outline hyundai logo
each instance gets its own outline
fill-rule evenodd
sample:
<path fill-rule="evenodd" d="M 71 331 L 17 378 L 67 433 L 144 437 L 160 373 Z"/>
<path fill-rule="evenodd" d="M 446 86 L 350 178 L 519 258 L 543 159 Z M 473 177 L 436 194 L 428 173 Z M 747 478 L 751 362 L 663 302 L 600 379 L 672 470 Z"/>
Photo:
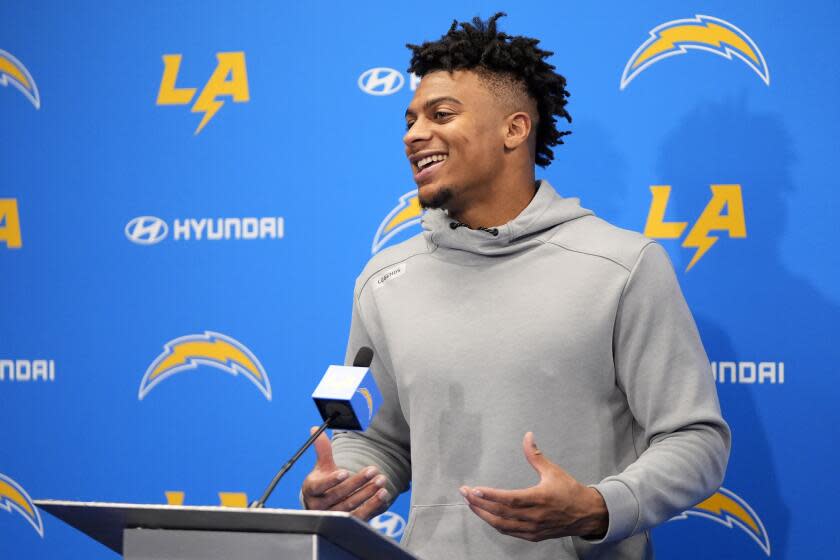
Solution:
<path fill-rule="evenodd" d="M 392 512 L 388 511 L 370 520 L 369 524 L 372 528 L 389 537 L 396 539 L 401 536 L 405 528 L 406 522 L 401 516 Z"/>
<path fill-rule="evenodd" d="M 361 74 L 358 80 L 358 85 L 361 90 L 371 95 L 381 96 L 394 94 L 404 86 L 405 79 L 401 73 L 394 69 L 386 67 L 376 67 L 368 70 Z"/>
<path fill-rule="evenodd" d="M 150 245 L 155 244 L 163 240 L 168 235 L 168 225 L 162 219 L 152 216 L 140 216 L 129 221 L 124 230 L 127 238 L 132 242 L 143 245 Z"/>

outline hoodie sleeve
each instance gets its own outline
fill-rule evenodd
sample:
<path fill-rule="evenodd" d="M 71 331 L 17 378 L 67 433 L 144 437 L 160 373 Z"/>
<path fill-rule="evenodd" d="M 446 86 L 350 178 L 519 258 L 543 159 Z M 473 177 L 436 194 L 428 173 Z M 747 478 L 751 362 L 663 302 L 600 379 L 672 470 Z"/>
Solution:
<path fill-rule="evenodd" d="M 602 542 L 619 540 L 648 529 L 697 504 L 715 492 L 722 482 L 730 450 L 731 438 L 729 427 L 722 418 L 712 373 L 695 324 L 664 249 L 653 241 L 643 249 L 629 275 L 618 307 L 613 342 L 617 383 L 626 395 L 630 409 L 641 430 L 639 457 L 620 474 L 608 477 L 593 487 L 603 495 L 609 514 L 609 528 Z"/>
<path fill-rule="evenodd" d="M 376 465 L 387 478 L 387 487 L 392 501 L 409 487 L 411 473 L 409 428 L 402 411 L 393 374 L 387 367 L 381 351 L 369 335 L 361 314 L 358 299 L 354 303 L 349 340 L 345 361 L 350 366 L 360 346 L 369 346 L 374 352 L 371 369 L 382 397 L 382 403 L 367 430 L 363 432 L 335 431 L 332 440 L 335 464 L 354 473 L 369 465 Z"/>

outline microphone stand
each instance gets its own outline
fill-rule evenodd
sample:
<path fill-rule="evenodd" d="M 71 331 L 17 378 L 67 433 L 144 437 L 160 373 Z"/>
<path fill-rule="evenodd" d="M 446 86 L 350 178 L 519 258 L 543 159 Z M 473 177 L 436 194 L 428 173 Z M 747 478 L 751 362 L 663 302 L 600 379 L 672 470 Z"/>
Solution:
<path fill-rule="evenodd" d="M 263 508 L 265 503 L 281 479 L 291 468 L 302 455 L 329 426 L 332 421 L 339 416 L 339 412 L 333 412 L 324 422 L 315 433 L 312 434 L 309 438 L 293 456 L 278 472 L 274 477 L 260 498 L 249 505 L 249 508 L 253 508 L 258 509 Z"/>

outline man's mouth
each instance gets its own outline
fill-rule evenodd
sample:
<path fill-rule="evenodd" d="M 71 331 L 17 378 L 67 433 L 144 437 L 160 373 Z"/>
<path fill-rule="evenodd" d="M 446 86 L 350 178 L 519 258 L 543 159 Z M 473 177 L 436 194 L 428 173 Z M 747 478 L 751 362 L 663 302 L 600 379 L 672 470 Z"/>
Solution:
<path fill-rule="evenodd" d="M 448 154 L 434 154 L 423 158 L 417 162 L 417 166 L 419 171 L 423 171 L 436 165 L 444 161 L 448 158 Z"/>
<path fill-rule="evenodd" d="M 415 182 L 424 181 L 430 179 L 435 172 L 448 158 L 448 154 L 439 153 L 423 157 L 416 162 L 417 171 L 414 176 Z"/>

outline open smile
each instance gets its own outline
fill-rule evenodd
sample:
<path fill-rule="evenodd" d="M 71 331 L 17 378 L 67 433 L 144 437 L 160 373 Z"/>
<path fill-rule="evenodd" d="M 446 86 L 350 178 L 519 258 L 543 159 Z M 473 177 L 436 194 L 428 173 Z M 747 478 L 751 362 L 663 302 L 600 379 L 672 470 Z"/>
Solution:
<path fill-rule="evenodd" d="M 415 182 L 419 182 L 427 180 L 441 167 L 448 158 L 448 154 L 441 153 L 437 153 L 422 157 L 414 162 L 417 170 L 414 175 Z"/>

